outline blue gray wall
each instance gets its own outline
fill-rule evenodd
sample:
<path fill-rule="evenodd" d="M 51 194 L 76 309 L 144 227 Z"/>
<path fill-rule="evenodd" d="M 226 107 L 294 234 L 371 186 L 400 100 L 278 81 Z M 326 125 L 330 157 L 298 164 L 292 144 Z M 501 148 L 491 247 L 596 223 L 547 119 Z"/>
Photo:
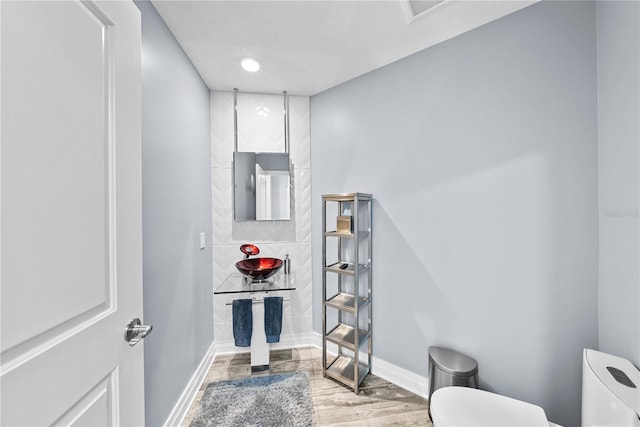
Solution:
<path fill-rule="evenodd" d="M 311 98 L 313 259 L 321 259 L 321 194 L 348 191 L 371 192 L 374 196 L 373 309 L 373 356 L 426 377 L 428 346 L 440 345 L 461 351 L 479 360 L 481 387 L 543 406 L 551 420 L 566 425 L 580 424 L 581 349 L 598 347 L 598 187 L 596 67 L 596 4 L 577 2 L 542 2 L 418 53 Z M 314 263 L 314 331 L 321 331 L 321 265 Z"/>
<path fill-rule="evenodd" d="M 142 86 L 142 136 L 144 319 L 155 326 L 153 332 L 145 341 L 145 401 L 147 426 L 163 425 L 213 341 L 211 222 L 211 198 L 209 124 L 209 90 L 150 2 L 135 2 L 142 13 Z M 199 232 L 206 232 L 206 248 L 201 250 L 199 244 Z"/>
<path fill-rule="evenodd" d="M 640 2 L 608 1 L 597 3 L 598 25 L 598 116 L 600 183 L 600 257 L 599 261 L 600 311 L 600 350 L 629 359 L 640 367 L 640 142 L 640 31 Z"/>

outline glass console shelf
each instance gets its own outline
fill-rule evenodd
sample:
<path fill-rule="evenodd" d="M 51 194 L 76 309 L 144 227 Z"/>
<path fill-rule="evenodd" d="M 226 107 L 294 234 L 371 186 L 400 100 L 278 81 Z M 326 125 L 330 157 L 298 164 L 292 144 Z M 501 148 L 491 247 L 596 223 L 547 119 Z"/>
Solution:
<path fill-rule="evenodd" d="M 219 287 L 214 290 L 214 294 L 244 293 L 255 292 L 296 290 L 295 277 L 294 273 L 285 274 L 281 271 L 265 281 L 253 282 L 239 273 L 233 273 L 228 276 Z"/>

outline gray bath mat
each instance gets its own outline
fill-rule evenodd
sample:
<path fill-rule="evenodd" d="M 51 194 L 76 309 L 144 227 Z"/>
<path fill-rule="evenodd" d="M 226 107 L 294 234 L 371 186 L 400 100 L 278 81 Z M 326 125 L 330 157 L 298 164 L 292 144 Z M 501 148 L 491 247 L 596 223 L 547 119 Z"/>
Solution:
<path fill-rule="evenodd" d="M 307 373 L 293 373 L 253 377 L 239 380 L 223 381 L 209 384 L 204 392 L 199 409 L 191 423 L 191 427 L 212 426 L 249 426 L 264 427 L 287 426 L 311 426 L 315 425 L 313 418 L 313 407 Z"/>

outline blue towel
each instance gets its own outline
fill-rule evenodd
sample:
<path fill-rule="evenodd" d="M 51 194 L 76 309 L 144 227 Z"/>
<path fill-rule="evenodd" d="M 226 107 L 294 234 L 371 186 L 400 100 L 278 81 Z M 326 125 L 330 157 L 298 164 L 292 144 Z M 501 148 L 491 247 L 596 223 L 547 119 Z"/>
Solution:
<path fill-rule="evenodd" d="M 251 344 L 252 328 L 253 326 L 252 299 L 238 299 L 233 301 L 232 306 L 233 333 L 236 347 L 249 347 Z"/>
<path fill-rule="evenodd" d="M 264 321 L 266 340 L 267 343 L 276 343 L 280 341 L 280 336 L 282 328 L 282 312 L 283 297 L 264 297 Z"/>

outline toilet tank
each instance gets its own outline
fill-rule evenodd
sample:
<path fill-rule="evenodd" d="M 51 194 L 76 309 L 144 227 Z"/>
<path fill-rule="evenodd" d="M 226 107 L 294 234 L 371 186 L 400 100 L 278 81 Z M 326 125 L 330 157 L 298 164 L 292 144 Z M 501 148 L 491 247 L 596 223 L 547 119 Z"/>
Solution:
<path fill-rule="evenodd" d="M 585 349 L 583 353 L 582 413 L 582 426 L 619 426 L 640 427 L 640 371 L 628 360 L 601 352 L 589 349 Z"/>

